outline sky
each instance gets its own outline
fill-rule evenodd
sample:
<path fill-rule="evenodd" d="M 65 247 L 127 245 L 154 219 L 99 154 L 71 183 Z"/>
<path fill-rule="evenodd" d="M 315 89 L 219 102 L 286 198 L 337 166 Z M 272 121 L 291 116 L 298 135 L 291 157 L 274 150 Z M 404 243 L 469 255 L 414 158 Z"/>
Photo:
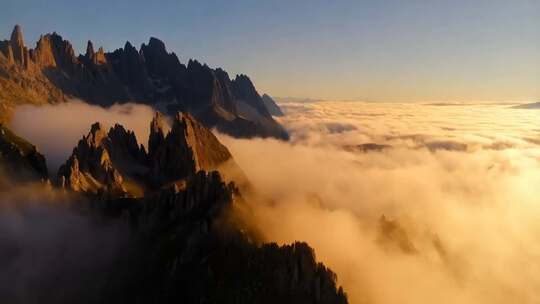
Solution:
<path fill-rule="evenodd" d="M 7 39 L 15 23 L 22 26 L 27 44 L 33 47 L 40 34 L 55 31 L 72 42 L 77 52 L 84 52 L 87 40 L 110 51 L 123 46 L 126 40 L 137 46 L 154 36 L 164 41 L 169 51 L 174 51 L 184 63 L 192 57 L 215 67 L 224 67 L 232 77 L 240 72 L 249 75 L 260 93 L 267 93 L 273 96 L 314 98 L 319 99 L 403 102 L 451 101 L 535 101 L 540 99 L 540 0 L 456 0 L 452 1 L 424 0 L 288 1 L 167 1 L 112 0 L 74 1 L 2 0 L 0 14 L 0 39 Z"/>

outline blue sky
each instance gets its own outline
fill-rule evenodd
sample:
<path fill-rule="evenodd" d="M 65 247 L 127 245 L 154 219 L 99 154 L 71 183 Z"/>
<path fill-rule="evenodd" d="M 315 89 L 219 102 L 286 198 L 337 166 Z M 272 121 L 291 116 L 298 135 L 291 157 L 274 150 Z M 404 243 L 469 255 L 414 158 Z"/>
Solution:
<path fill-rule="evenodd" d="M 260 92 L 267 92 L 275 96 L 288 96 L 376 101 L 418 101 L 535 100 L 540 98 L 540 0 L 469 0 L 441 1 L 437 0 L 317 1 L 173 1 L 42 1 L 2 0 L 0 15 L 0 36 L 7 39 L 14 24 L 22 24 L 27 44 L 33 46 L 41 33 L 56 31 L 73 43 L 78 52 L 84 51 L 88 38 L 108 51 L 120 47 L 128 40 L 138 46 L 152 36 L 164 40 L 169 50 L 177 52 L 183 62 L 193 57 L 216 67 L 221 66 L 232 74 L 245 73 L 251 76 Z"/>

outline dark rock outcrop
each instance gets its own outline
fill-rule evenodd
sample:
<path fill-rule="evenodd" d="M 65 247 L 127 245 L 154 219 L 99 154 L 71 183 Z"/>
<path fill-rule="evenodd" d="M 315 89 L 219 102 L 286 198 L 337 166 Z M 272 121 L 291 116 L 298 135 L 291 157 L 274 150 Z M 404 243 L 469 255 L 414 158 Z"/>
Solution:
<path fill-rule="evenodd" d="M 516 109 L 540 109 L 540 102 L 536 102 L 532 103 L 528 103 L 516 105 L 511 107 L 511 108 Z"/>
<path fill-rule="evenodd" d="M 37 151 L 36 147 L 16 135 L 6 127 L 0 124 L 0 177 L 5 176 L 18 182 L 40 181 L 44 181 L 48 180 L 48 174 L 46 162 L 44 156 Z"/>
<path fill-rule="evenodd" d="M 169 132 L 162 115 L 157 113 L 150 125 L 148 153 L 138 146 L 134 134 L 117 125 L 105 132 L 99 123 L 93 124 L 90 133 L 81 140 L 68 161 L 59 172 L 68 189 L 84 193 L 89 200 L 91 212 L 112 222 L 121 221 L 131 227 L 130 243 L 116 259 L 111 268 L 100 275 L 103 279 L 93 283 L 95 290 L 90 296 L 78 301 L 85 303 L 294 303 L 347 303 L 346 295 L 336 284 L 336 275 L 316 260 L 313 250 L 305 243 L 280 246 L 274 243 L 266 243 L 237 212 L 247 207 L 239 190 L 233 182 L 227 182 L 215 168 L 232 160 L 230 153 L 209 130 L 201 125 L 189 114 L 177 113 Z M 126 180 L 135 181 L 146 189 L 140 195 L 133 195 Z M 100 185 L 98 191 L 89 191 L 84 186 L 93 182 Z M 137 174 L 125 168 L 142 168 Z M 49 292 L 63 292 L 61 288 Z M 68 302 L 73 299 L 63 297 Z"/>
<path fill-rule="evenodd" d="M 19 64 L 25 66 L 26 64 L 26 59 L 28 59 L 27 54 L 26 56 L 27 51 L 25 48 L 24 39 L 22 33 L 21 27 L 18 25 L 16 25 L 13 30 L 11 36 L 10 41 L 10 45 L 13 53 L 14 61 Z"/>
<path fill-rule="evenodd" d="M 270 114 L 266 108 L 261 98 L 250 79 L 245 75 L 241 74 L 236 76 L 232 83 L 232 88 L 235 95 L 240 100 L 249 105 L 253 108 L 264 117 L 269 118 Z"/>
<path fill-rule="evenodd" d="M 90 132 L 80 140 L 67 162 L 60 167 L 58 174 L 60 182 L 64 188 L 79 192 L 90 194 L 104 193 L 114 197 L 140 197 L 147 191 L 153 191 L 178 183 L 182 183 L 197 172 L 202 170 L 207 172 L 219 169 L 221 165 L 233 166 L 234 162 L 230 153 L 207 128 L 203 126 L 189 114 L 179 113 L 174 117 L 171 130 L 166 134 L 166 124 L 162 115 L 158 112 L 150 124 L 150 135 L 148 141 L 148 152 L 138 144 L 135 134 L 131 131 L 126 131 L 121 125 L 115 125 L 107 133 L 99 123 L 92 125 Z"/>
<path fill-rule="evenodd" d="M 274 100 L 273 98 L 266 94 L 263 94 L 261 97 L 262 100 L 269 113 L 274 116 L 284 116 L 284 114 L 281 109 Z"/>
<path fill-rule="evenodd" d="M 387 249 L 394 250 L 396 249 L 406 254 L 413 254 L 417 253 L 417 250 L 412 242 L 409 237 L 406 231 L 397 220 L 393 220 L 389 219 L 383 214 L 379 219 L 378 224 L 379 232 L 379 236 L 378 241 L 380 245 Z"/>
<path fill-rule="evenodd" d="M 125 102 L 142 102 L 173 115 L 177 111 L 189 112 L 207 126 L 238 137 L 273 137 L 283 139 L 289 138 L 286 131 L 272 118 L 250 79 L 244 75 L 239 75 L 232 81 L 223 69 L 213 69 L 194 60 L 190 60 L 186 66 L 181 63 L 175 53 L 169 53 L 162 41 L 153 37 L 138 50 L 128 42 L 120 49 L 107 53 L 101 48 L 96 52 L 93 44 L 89 40 L 85 55 L 76 56 L 71 43 L 55 33 L 41 36 L 35 48 L 30 50 L 26 48 L 20 27 L 16 26 L 10 40 L 0 41 L 0 104 L 6 111 L 0 117 L 0 121 L 6 121 L 16 105 L 20 103 L 41 104 L 63 102 L 74 96 L 90 103 L 104 106 Z"/>
<path fill-rule="evenodd" d="M 142 302 L 165 303 L 179 302 L 190 303 L 348 303 L 343 289 L 336 287 L 336 275 L 316 260 L 313 250 L 305 242 L 282 246 L 259 241 L 247 226 L 232 220 L 234 209 L 241 199 L 233 184 L 224 184 L 218 172 L 206 173 L 201 171 L 189 179 L 184 189 L 169 188 L 154 196 L 132 200 L 121 199 L 105 205 L 104 212 L 116 217 L 125 215 L 136 234 L 132 246 L 118 261 L 108 277 L 97 300 L 106 303 L 138 303 Z"/>
<path fill-rule="evenodd" d="M 223 146 L 211 132 L 200 124 L 189 114 L 178 113 L 175 117 L 171 131 L 162 139 L 162 129 L 158 128 L 156 133 L 154 126 L 160 125 L 159 121 L 160 117 L 157 115 L 151 124 L 151 131 L 149 143 L 149 148 L 152 152 L 152 156 L 149 160 L 152 170 L 152 180 L 160 184 L 168 183 L 188 177 L 193 172 L 197 172 L 201 170 L 208 171 L 216 170 L 222 164 L 232 159 L 231 155 L 225 146 Z M 158 141 L 162 141 L 160 145 L 156 146 Z"/>
<path fill-rule="evenodd" d="M 91 126 L 90 132 L 80 140 L 72 155 L 65 164 L 61 166 L 58 173 L 61 185 L 65 188 L 78 192 L 97 194 L 104 191 L 114 196 L 137 195 L 143 191 L 133 183 L 128 183 L 127 178 L 137 180 L 138 173 L 142 175 L 145 171 L 144 165 L 146 154 L 143 148 L 138 146 L 134 132 L 126 131 L 121 125 L 116 125 L 106 133 L 98 122 Z"/>
<path fill-rule="evenodd" d="M 371 143 L 362 143 L 364 144 L 352 145 L 347 145 L 343 147 L 346 150 L 352 152 L 360 152 L 364 153 L 373 152 L 379 152 L 387 150 L 392 148 L 392 146 L 383 144 Z"/>

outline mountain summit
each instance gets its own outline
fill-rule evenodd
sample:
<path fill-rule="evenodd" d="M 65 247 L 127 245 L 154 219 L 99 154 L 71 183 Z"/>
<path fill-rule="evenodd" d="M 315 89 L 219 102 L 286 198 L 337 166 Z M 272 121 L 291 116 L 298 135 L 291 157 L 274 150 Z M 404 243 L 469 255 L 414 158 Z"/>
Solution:
<path fill-rule="evenodd" d="M 139 197 L 149 192 L 153 192 L 166 187 L 184 185 L 187 179 L 191 178 L 194 174 L 202 170 L 208 172 L 219 169 L 226 164 L 228 170 L 237 167 L 227 148 L 221 144 L 211 131 L 203 126 L 189 114 L 183 113 L 177 113 L 174 118 L 171 130 L 167 133 L 165 129 L 165 123 L 161 114 L 158 111 L 150 124 L 150 133 L 148 141 L 148 152 L 138 143 L 134 133 L 117 124 L 107 131 L 97 122 L 92 125 L 88 134 L 81 139 L 73 150 L 71 157 L 59 169 L 58 177 L 62 187 L 78 192 L 92 194 L 105 193 L 113 197 Z"/>
<path fill-rule="evenodd" d="M 100 47 L 96 53 L 93 43 L 89 40 L 85 55 L 76 55 L 71 43 L 56 33 L 42 35 L 33 50 L 25 46 L 21 27 L 16 25 L 10 40 L 0 41 L 0 110 L 0 121 L 7 121 L 15 106 L 19 104 L 42 104 L 64 102 L 72 98 L 81 99 L 89 103 L 108 107 L 114 103 L 135 102 L 147 104 L 168 114 L 173 114 L 179 111 L 190 113 L 206 126 L 237 137 L 272 137 L 282 139 L 288 139 L 288 133 L 273 118 L 249 77 L 240 75 L 231 80 L 226 71 L 219 68 L 213 69 L 192 59 L 185 65 L 181 63 L 176 54 L 167 51 L 165 43 L 154 37 L 137 49 L 128 41 L 124 47 L 111 52 L 106 52 Z"/>
<path fill-rule="evenodd" d="M 305 243 L 298 242 L 288 245 L 267 242 L 246 217 L 250 214 L 249 207 L 235 181 L 228 181 L 221 173 L 222 164 L 234 162 L 230 153 L 211 132 L 188 113 L 176 113 L 170 129 L 158 112 L 150 124 L 148 152 L 137 141 L 134 133 L 117 124 L 107 131 L 101 123 L 94 123 L 87 134 L 78 143 L 71 156 L 59 171 L 60 188 L 48 182 L 45 160 L 34 146 L 0 125 L 0 169 L 5 169 L 7 182 L 0 179 L 0 192 L 12 186 L 19 187 L 37 203 L 50 196 L 69 199 L 70 205 L 58 212 L 71 219 L 66 230 L 79 230 L 79 220 L 87 219 L 108 234 L 119 235 L 106 247 L 94 246 L 98 234 L 92 229 L 90 234 L 85 234 L 83 250 L 70 250 L 70 240 L 60 247 L 61 255 L 36 260 L 33 281 L 23 283 L 25 294 L 18 288 L 3 288 L 2 299 L 9 303 L 253 303 L 298 303 L 347 304 L 347 295 L 337 284 L 335 274 L 316 259 L 314 250 Z M 31 248 L 31 254 L 22 250 L 19 237 L 3 241 L 8 266 L 22 256 L 42 256 L 41 251 Z M 12 174 L 23 171 L 30 173 L 24 180 Z M 98 263 L 94 257 L 101 257 L 105 250 L 104 262 Z M 44 263 L 52 264 L 52 268 L 38 267 Z M 72 231 L 62 231 L 63 238 Z M 56 243 L 52 242 L 45 247 L 55 247 Z M 39 216 L 53 214 L 52 210 Z M 41 188 L 39 181 L 47 182 Z M 53 288 L 46 282 L 55 282 Z"/>
<path fill-rule="evenodd" d="M 80 140 L 72 155 L 59 171 L 60 183 L 66 191 L 89 198 L 87 211 L 93 216 L 106 220 L 110 223 L 124 223 L 130 227 L 130 241 L 115 260 L 114 266 L 96 274 L 100 279 L 86 298 L 86 286 L 72 293 L 84 303 L 301 303 L 348 304 L 346 293 L 336 284 L 336 275 L 316 259 L 313 249 L 301 242 L 281 246 L 267 242 L 241 215 L 242 210 L 250 210 L 235 182 L 226 181 L 221 169 L 226 162 L 235 165 L 231 155 L 212 133 L 188 113 L 176 113 L 169 131 L 161 114 L 157 113 L 150 124 L 148 152 L 137 143 L 134 133 L 117 124 L 106 132 L 100 123 L 93 124 L 88 134 Z M 45 291 L 53 295 L 63 294 L 65 286 Z M 69 296 L 62 298 L 66 304 L 74 302 Z"/>

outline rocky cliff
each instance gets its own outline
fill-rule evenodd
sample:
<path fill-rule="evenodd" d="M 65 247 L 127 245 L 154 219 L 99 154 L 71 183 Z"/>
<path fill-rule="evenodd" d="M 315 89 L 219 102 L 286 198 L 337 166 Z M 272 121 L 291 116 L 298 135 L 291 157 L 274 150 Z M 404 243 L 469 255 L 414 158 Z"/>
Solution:
<path fill-rule="evenodd" d="M 177 113 L 169 131 L 161 113 L 157 113 L 151 123 L 147 151 L 138 144 L 133 133 L 116 124 L 107 133 L 99 123 L 92 125 L 90 132 L 80 140 L 72 155 L 59 172 L 65 189 L 86 195 L 93 214 L 108 221 L 128 223 L 132 233 L 128 247 L 115 259 L 114 266 L 92 283 L 94 290 L 91 295 L 76 301 L 86 303 L 289 303 L 347 303 L 346 295 L 336 284 L 336 274 L 317 261 L 313 250 L 305 243 L 280 246 L 274 243 L 267 243 L 238 214 L 246 206 L 243 197 L 234 183 L 225 181 L 220 173 L 213 170 L 232 160 L 232 156 L 210 131 L 189 114 Z M 74 302 L 73 298 L 65 297 L 60 302 Z M 48 292 L 67 294 L 60 288 Z M 137 193 L 133 189 L 135 184 L 143 190 Z"/>
<path fill-rule="evenodd" d="M 317 260 L 313 251 L 305 242 L 281 246 L 263 241 L 246 225 L 236 219 L 234 214 L 238 204 L 242 204 L 242 198 L 232 183 L 225 183 L 218 172 L 199 172 L 188 179 L 183 188 L 171 187 L 143 198 L 119 198 L 107 201 L 99 200 L 92 202 L 93 208 L 113 221 L 120 220 L 127 222 L 132 229 L 131 243 L 116 259 L 113 267 L 93 283 L 95 292 L 78 302 L 87 303 L 170 303 L 174 302 L 197 303 L 347 303 L 346 294 L 336 284 L 336 275 Z"/>
<path fill-rule="evenodd" d="M 261 98 L 262 98 L 264 104 L 270 114 L 274 116 L 284 116 L 284 114 L 273 98 L 266 94 L 263 94 Z"/>
<path fill-rule="evenodd" d="M 2 124 L 0 124 L 0 177 L 5 177 L 15 180 L 17 182 L 40 181 L 48 180 L 48 174 L 46 162 L 44 156 L 37 151 L 36 147 L 25 140 L 19 137 Z M 2 179 L 0 178 L 0 189 L 2 186 Z"/>
<path fill-rule="evenodd" d="M 0 121 L 7 121 L 15 106 L 26 103 L 39 104 L 63 102 L 75 97 L 91 103 L 106 106 L 119 102 L 137 102 L 144 103 L 171 114 L 177 111 L 189 112 L 208 127 L 215 127 L 223 132 L 240 137 L 252 137 L 256 136 L 288 139 L 287 133 L 271 116 L 250 79 L 242 74 L 231 80 L 223 69 L 213 69 L 192 59 L 185 65 L 180 62 L 176 54 L 168 52 L 163 42 L 156 38 L 150 38 L 149 42 L 137 49 L 127 41 L 124 47 L 111 52 L 106 52 L 100 47 L 96 53 L 93 43 L 89 41 L 84 55 L 76 55 L 70 42 L 55 33 L 41 36 L 34 49 L 29 49 L 25 44 L 21 28 L 16 25 L 10 40 L 0 41 Z"/>
<path fill-rule="evenodd" d="M 72 154 L 65 164 L 60 167 L 58 177 L 62 187 L 78 192 L 90 194 L 104 193 L 116 197 L 141 197 L 146 192 L 156 191 L 165 187 L 185 184 L 186 180 L 201 170 L 209 172 L 217 169 L 226 164 L 228 168 L 236 166 L 228 149 L 219 142 L 209 129 L 205 127 L 189 114 L 179 112 L 175 115 L 170 131 L 166 130 L 166 123 L 162 114 L 157 112 L 150 125 L 150 133 L 148 141 L 148 152 L 138 143 L 134 133 L 117 124 L 107 132 L 100 123 L 95 123 L 91 128 L 88 134 L 82 138 L 74 149 Z"/>
<path fill-rule="evenodd" d="M 117 124 L 107 130 L 99 123 L 93 124 L 88 133 L 77 144 L 72 154 L 58 172 L 63 189 L 59 196 L 70 201 L 69 210 L 59 209 L 58 218 L 76 211 L 76 216 L 69 215 L 69 223 L 75 226 L 80 225 L 79 218 L 84 218 L 121 241 L 119 247 L 102 255 L 99 251 L 106 249 L 92 245 L 97 235 L 85 235 L 83 257 L 71 258 L 70 245 L 58 250 L 62 256 L 48 257 L 46 261 L 63 261 L 51 266 L 51 273 L 32 268 L 36 275 L 19 288 L 8 287 L 0 291 L 3 300 L 8 303 L 298 303 L 319 303 L 338 304 L 347 303 L 346 294 L 337 286 L 335 274 L 316 260 L 315 253 L 307 244 L 299 242 L 282 246 L 266 242 L 248 222 L 245 217 L 249 212 L 241 192 L 234 182 L 225 179 L 219 171 L 223 164 L 235 165 L 230 153 L 210 131 L 189 114 L 176 113 L 170 127 L 158 112 L 150 124 L 148 151 L 138 143 L 134 133 Z M 25 188 L 24 182 L 47 179 L 47 170 L 44 157 L 32 145 L 0 125 L 0 167 L 17 173 L 28 172 L 30 179 L 13 179 L 20 190 Z M 18 241 L 7 241 L 4 252 L 7 256 L 4 264 L 14 263 L 23 252 Z M 40 201 L 40 195 L 48 196 L 49 191 L 56 189 L 47 187 L 31 193 L 32 201 Z M 95 256 L 107 257 L 93 267 Z M 62 203 L 51 205 L 62 209 Z M 0 193 L 4 190 L 0 178 Z M 31 251 L 33 257 L 41 251 Z"/>

